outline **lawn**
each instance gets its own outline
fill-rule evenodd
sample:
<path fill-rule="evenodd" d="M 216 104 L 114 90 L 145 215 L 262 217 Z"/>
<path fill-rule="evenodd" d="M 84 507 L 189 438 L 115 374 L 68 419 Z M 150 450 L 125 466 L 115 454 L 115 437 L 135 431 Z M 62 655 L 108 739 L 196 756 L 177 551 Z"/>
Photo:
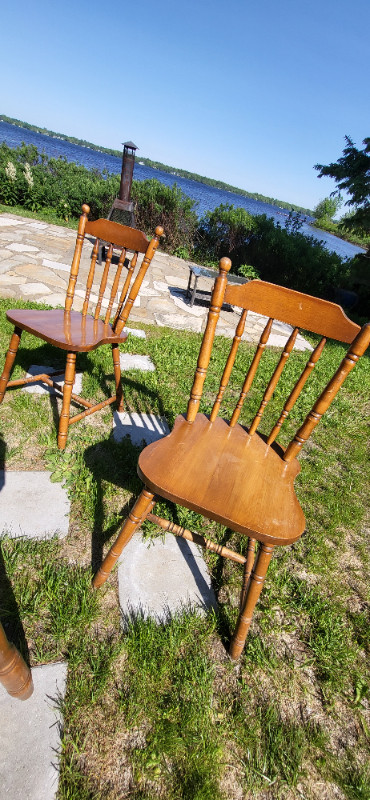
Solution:
<path fill-rule="evenodd" d="M 47 469 L 67 487 L 72 505 L 68 538 L 42 542 L 2 539 L 1 618 L 10 638 L 19 646 L 31 666 L 63 659 L 68 662 L 67 692 L 62 707 L 64 720 L 58 800 L 216 800 L 335 799 L 369 800 L 368 746 L 370 737 L 368 652 L 369 640 L 367 581 L 368 555 L 366 544 L 368 498 L 366 441 L 368 420 L 366 413 L 370 365 L 366 355 L 354 370 L 301 456 L 302 469 L 295 485 L 307 519 L 307 529 L 300 541 L 290 548 L 276 548 L 243 655 L 238 663 L 229 661 L 226 650 L 238 611 L 239 566 L 205 553 L 219 607 L 203 618 L 190 609 L 163 626 L 139 619 L 121 631 L 116 571 L 98 593 L 90 590 L 91 579 L 140 486 L 135 469 L 139 450 L 128 441 L 117 445 L 112 438 L 112 408 L 108 408 L 71 427 L 65 452 L 56 448 L 56 400 L 9 390 L 0 411 L 0 449 L 6 469 Z M 125 373 L 124 392 L 128 409 L 164 415 L 171 426 L 177 413 L 185 411 L 199 349 L 200 335 L 144 325 L 147 340 L 128 337 L 127 350 L 150 355 L 157 371 Z M 283 445 L 312 405 L 313 398 L 343 357 L 345 346 L 331 343 L 314 371 L 306 397 L 299 401 L 280 440 Z M 84 379 L 83 395 L 102 400 L 113 381 L 110 347 L 103 347 L 90 356 L 80 355 L 79 365 L 90 365 L 90 374 Z M 240 536 L 163 502 L 166 515 L 227 545 L 245 551 L 246 543 Z M 63 365 L 54 349 L 24 333 L 15 374 L 20 375 L 30 363 Z M 209 412 L 230 341 L 217 336 L 201 409 Z M 240 421 L 246 423 L 258 408 L 262 388 L 280 354 L 273 348 L 264 353 L 258 376 Z M 238 395 L 253 349 L 242 342 L 222 412 L 226 417 Z M 260 426 L 265 433 L 281 409 L 284 393 L 278 388 Z M 4 316 L 10 301 L 0 300 L 1 354 L 5 354 L 11 329 Z M 291 359 L 284 373 L 285 392 L 290 390 L 298 370 Z M 148 523 L 145 528 L 148 538 L 159 533 Z M 301 369 L 308 354 L 295 354 Z"/>

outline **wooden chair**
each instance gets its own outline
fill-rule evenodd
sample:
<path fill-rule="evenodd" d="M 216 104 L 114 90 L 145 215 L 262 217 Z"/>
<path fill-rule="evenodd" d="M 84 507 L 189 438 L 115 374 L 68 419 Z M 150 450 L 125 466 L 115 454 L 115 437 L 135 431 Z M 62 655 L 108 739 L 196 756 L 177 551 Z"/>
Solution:
<path fill-rule="evenodd" d="M 119 347 L 127 338 L 124 327 L 163 232 L 163 227 L 157 227 L 154 238 L 149 242 L 141 231 L 102 219 L 88 222 L 89 206 L 83 204 L 78 230 L 74 255 L 71 268 L 64 310 L 9 310 L 6 317 L 15 325 L 0 382 L 0 404 L 7 388 L 39 381 L 60 390 L 53 378 L 64 373 L 64 369 L 50 374 L 41 374 L 25 379 L 8 381 L 16 355 L 22 331 L 25 330 L 67 352 L 62 408 L 59 424 L 58 447 L 63 450 L 67 444 L 68 426 L 116 401 L 119 410 L 123 409 Z M 72 392 L 75 375 L 76 353 L 91 351 L 104 344 L 111 344 L 116 388 L 115 395 L 95 405 Z M 84 238 L 88 235 L 96 238 L 88 274 L 82 312 L 72 310 Z M 109 243 L 105 264 L 101 271 L 100 284 L 94 314 L 88 312 L 96 269 L 100 240 Z M 121 249 L 114 277 L 109 281 L 109 274 L 112 261 L 113 247 Z M 70 417 L 71 399 L 86 409 Z M 143 253 L 144 257 L 131 284 L 139 253 Z M 110 320 L 115 303 L 117 308 L 112 325 Z M 104 320 L 100 319 L 102 308 L 106 308 Z M 110 295 L 106 301 L 104 296 L 106 291 Z M 128 251 L 134 252 L 132 256 L 128 259 Z"/>
<path fill-rule="evenodd" d="M 0 681 L 9 694 L 22 700 L 28 699 L 33 694 L 33 685 L 32 676 L 29 668 L 18 651 L 13 644 L 9 643 L 3 628 L 0 622 Z"/>
<path fill-rule="evenodd" d="M 137 527 L 147 518 L 165 530 L 192 541 L 244 566 L 239 617 L 230 648 L 230 656 L 235 660 L 242 652 L 254 609 L 260 594 L 274 547 L 294 543 L 305 530 L 305 517 L 295 494 L 293 484 L 300 467 L 296 457 L 370 341 L 370 323 L 361 328 L 349 320 L 338 305 L 261 281 L 252 281 L 242 286 L 227 284 L 227 273 L 231 265 L 230 259 L 224 258 L 220 261 L 219 274 L 216 280 L 186 416 L 177 416 L 172 432 L 168 436 L 146 447 L 139 456 L 138 473 L 145 485 L 118 537 L 92 582 L 96 588 L 102 584 Z M 286 449 L 274 441 L 322 353 L 327 337 L 351 343 L 348 353 Z M 158 495 L 216 521 L 249 538 L 245 557 L 161 518 L 151 513 Z M 258 434 L 257 428 L 292 350 L 298 333 L 298 325 L 323 337 L 310 356 L 268 437 Z M 242 311 L 222 377 L 218 394 L 209 417 L 198 412 L 218 319 L 223 302 L 240 307 Z M 237 423 L 241 409 L 254 379 L 261 356 L 266 345 L 274 318 L 292 325 L 293 329 L 265 391 L 258 411 L 248 429 Z M 246 321 L 247 310 L 269 316 L 229 423 L 217 415 L 229 379 Z M 255 557 L 256 539 L 260 544 Z"/>

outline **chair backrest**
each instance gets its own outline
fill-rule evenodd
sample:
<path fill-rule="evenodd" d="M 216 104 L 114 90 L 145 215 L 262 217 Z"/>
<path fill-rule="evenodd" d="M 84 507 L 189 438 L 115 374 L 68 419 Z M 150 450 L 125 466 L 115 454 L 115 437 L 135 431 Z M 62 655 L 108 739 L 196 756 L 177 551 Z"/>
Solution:
<path fill-rule="evenodd" d="M 113 329 L 118 335 L 124 327 L 147 270 L 163 234 L 163 229 L 160 225 L 156 228 L 155 235 L 149 242 L 144 233 L 139 230 L 104 219 L 88 222 L 89 206 L 84 203 L 80 218 L 74 255 L 71 268 L 65 304 L 65 312 L 71 312 L 79 270 L 84 239 L 88 235 L 95 237 L 81 315 L 86 316 L 90 307 L 95 303 L 93 315 L 97 321 L 102 312 L 102 307 L 106 309 L 104 323 L 108 323 L 115 307 Z M 90 293 L 98 270 L 96 266 L 101 241 L 108 246 L 105 263 L 98 281 L 99 289 L 95 296 Z M 113 248 L 120 250 L 118 261 L 114 271 L 112 266 Z M 139 253 L 143 253 L 144 257 L 133 281 L 133 275 L 137 262 Z M 110 277 L 111 266 L 114 274 Z"/>
<path fill-rule="evenodd" d="M 265 391 L 261 404 L 249 428 L 249 434 L 253 435 L 257 429 L 265 409 L 275 390 L 286 363 L 292 351 L 300 328 L 319 334 L 321 338 L 308 360 L 267 439 L 267 444 L 272 445 L 321 355 L 328 337 L 351 345 L 344 359 L 285 450 L 282 460 L 289 462 L 296 456 L 331 403 L 347 376 L 370 344 L 370 322 L 362 328 L 347 318 L 341 307 L 333 303 L 263 281 L 253 280 L 241 286 L 227 284 L 227 274 L 231 266 L 231 259 L 223 258 L 220 262 L 218 275 L 213 289 L 207 323 L 201 347 L 187 412 L 187 421 L 193 422 L 198 411 L 221 307 L 224 302 L 242 309 L 221 380 L 220 387 L 210 417 L 211 423 L 216 418 L 228 383 L 245 326 L 248 310 L 267 317 L 267 321 L 242 387 L 239 398 L 229 423 L 232 428 L 237 423 L 244 401 L 253 383 L 262 354 L 266 346 L 274 319 L 291 324 L 293 329 Z"/>

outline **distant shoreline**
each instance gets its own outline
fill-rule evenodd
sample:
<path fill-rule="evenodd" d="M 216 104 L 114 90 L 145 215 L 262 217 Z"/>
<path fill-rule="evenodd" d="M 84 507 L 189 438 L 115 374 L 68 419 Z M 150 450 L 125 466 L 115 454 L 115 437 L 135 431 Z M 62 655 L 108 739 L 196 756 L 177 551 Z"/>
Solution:
<path fill-rule="evenodd" d="M 224 182 L 174 167 L 140 156 L 140 163 L 146 166 L 166 172 L 170 174 L 199 182 L 205 185 L 211 186 L 272 205 L 285 209 L 289 211 L 293 210 L 309 216 L 313 214 L 312 210 L 288 202 L 265 196 L 259 193 L 254 193 L 228 184 Z M 96 145 L 90 142 L 30 124 L 26 122 L 0 114 L 0 121 L 22 128 L 54 138 L 60 139 L 76 145 L 117 157 L 122 159 L 122 151 L 117 150 Z"/>

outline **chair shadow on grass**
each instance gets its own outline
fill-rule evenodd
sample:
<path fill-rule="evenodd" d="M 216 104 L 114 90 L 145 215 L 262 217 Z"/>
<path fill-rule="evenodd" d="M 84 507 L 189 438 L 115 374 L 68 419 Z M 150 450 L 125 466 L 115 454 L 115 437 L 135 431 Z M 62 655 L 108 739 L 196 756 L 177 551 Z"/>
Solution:
<path fill-rule="evenodd" d="M 25 634 L 11 582 L 8 577 L 2 550 L 2 543 L 0 539 L 0 621 L 3 625 L 4 631 L 9 642 L 13 643 L 22 655 L 29 667 L 30 664 L 28 647 Z M 0 433 L 0 470 L 4 470 L 4 474 L 0 474 L 0 492 L 3 488 L 6 480 L 5 469 L 5 465 L 6 445 Z"/>

